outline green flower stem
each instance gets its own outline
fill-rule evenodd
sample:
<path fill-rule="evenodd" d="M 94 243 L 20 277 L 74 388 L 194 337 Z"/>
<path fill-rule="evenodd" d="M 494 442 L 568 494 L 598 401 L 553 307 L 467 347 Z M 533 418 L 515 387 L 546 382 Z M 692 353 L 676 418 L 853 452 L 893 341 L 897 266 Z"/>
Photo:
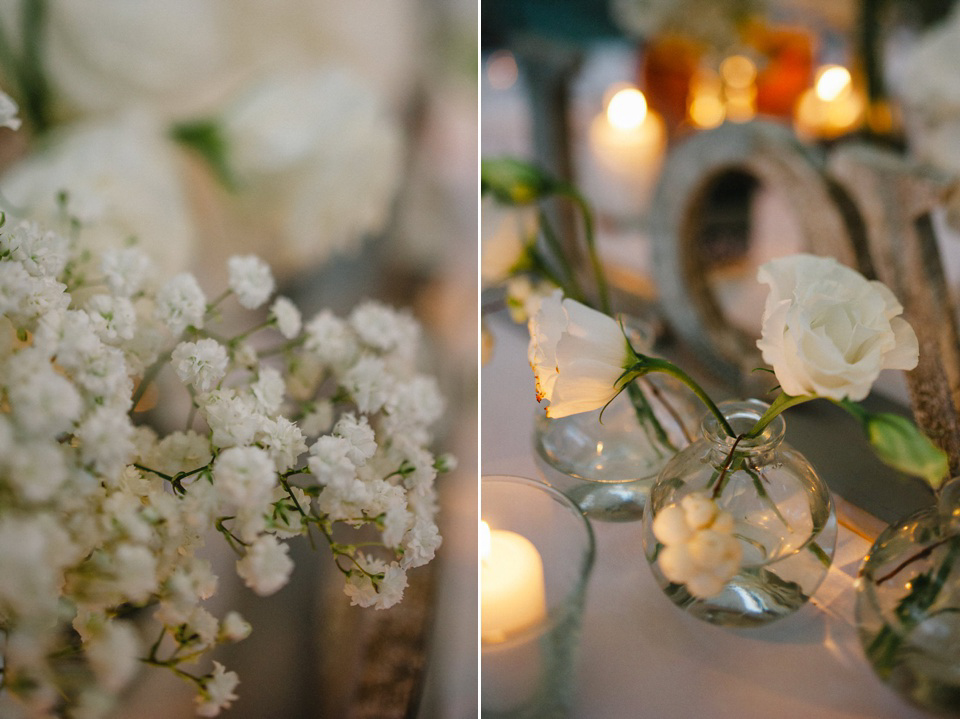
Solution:
<path fill-rule="evenodd" d="M 650 403 L 639 385 L 639 377 L 637 382 L 631 382 L 627 387 L 627 391 L 633 405 L 638 421 L 644 429 L 651 428 L 660 444 L 664 445 L 673 452 L 677 451 L 663 427 L 657 418 Z M 656 449 L 656 443 L 651 442 Z"/>
<path fill-rule="evenodd" d="M 736 437 L 735 433 L 729 423 L 715 403 L 697 383 L 679 367 L 666 360 L 638 354 L 634 352 L 637 362 L 628 372 L 633 375 L 632 379 L 642 376 L 651 372 L 662 372 L 675 378 L 688 387 L 716 418 L 729 437 Z"/>
<path fill-rule="evenodd" d="M 134 411 L 146 390 L 155 379 L 164 366 L 170 359 L 171 353 L 167 352 L 160 356 L 145 372 L 132 397 L 132 407 Z"/>
<path fill-rule="evenodd" d="M 545 265 L 544 258 L 534 250 L 533 254 L 539 270 L 545 274 L 553 282 L 564 289 L 566 295 L 582 301 L 586 300 L 585 294 L 576 277 L 575 272 L 568 261 L 558 237 L 545 213 L 541 208 L 538 212 L 538 218 L 544 239 L 551 252 L 561 267 L 564 274 L 568 279 L 569 284 L 559 282 L 549 275 L 553 272 Z"/>
<path fill-rule="evenodd" d="M 738 471 L 742 462 L 742 457 L 737 457 L 736 449 L 739 443 L 743 438 L 743 434 L 736 437 L 721 469 L 713 492 L 711 498 L 715 500 L 719 497 L 724 488 L 731 470 L 734 472 Z M 732 467 L 735 459 L 740 459 L 736 467 Z"/>
<path fill-rule="evenodd" d="M 816 399 L 816 397 L 811 395 L 791 396 L 781 392 L 770 406 L 749 432 L 744 435 L 745 438 L 755 438 L 768 426 L 771 421 L 788 408 Z"/>
<path fill-rule="evenodd" d="M 557 191 L 560 195 L 569 198 L 581 211 L 584 227 L 584 236 L 588 255 L 595 278 L 600 304 L 600 309 L 607 314 L 612 314 L 608 286 L 596 246 L 593 215 L 590 205 L 582 195 L 572 186 L 564 185 Z"/>
<path fill-rule="evenodd" d="M 564 279 L 551 267 L 541 251 L 535 247 L 531 247 L 530 254 L 536 271 L 542 275 L 549 281 L 558 287 L 562 288 L 565 295 L 581 302 L 585 300 L 581 290 L 576 286 L 566 283 Z"/>
<path fill-rule="evenodd" d="M 806 548 L 820 561 L 823 566 L 829 570 L 831 563 L 831 558 L 817 542 L 811 542 Z"/>

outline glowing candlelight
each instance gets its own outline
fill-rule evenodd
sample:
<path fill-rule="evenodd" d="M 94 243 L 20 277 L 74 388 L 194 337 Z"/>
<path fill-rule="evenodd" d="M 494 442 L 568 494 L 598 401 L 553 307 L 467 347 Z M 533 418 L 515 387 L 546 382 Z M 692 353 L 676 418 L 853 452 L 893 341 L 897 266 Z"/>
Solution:
<path fill-rule="evenodd" d="M 534 545 L 522 535 L 506 530 L 491 530 L 486 522 L 480 521 L 481 577 L 481 617 L 482 637 L 485 642 L 504 642 L 508 637 L 541 622 L 546 615 L 546 606 L 542 560 Z"/>
<path fill-rule="evenodd" d="M 844 67 L 836 65 L 826 65 L 818 70 L 814 86 L 805 91 L 798 102 L 795 114 L 795 127 L 798 134 L 805 137 L 828 139 L 834 138 L 853 130 L 862 122 L 865 106 L 863 95 L 854 86 L 850 72 Z"/>
<path fill-rule="evenodd" d="M 646 98 L 638 88 L 628 86 L 618 90 L 610 99 L 604 111 L 595 116 L 590 124 L 588 141 L 592 176 L 587 184 L 592 184 L 591 193 L 601 208 L 620 215 L 637 215 L 645 210 L 660 170 L 666 145 L 666 129 L 661 117 L 648 108 Z"/>

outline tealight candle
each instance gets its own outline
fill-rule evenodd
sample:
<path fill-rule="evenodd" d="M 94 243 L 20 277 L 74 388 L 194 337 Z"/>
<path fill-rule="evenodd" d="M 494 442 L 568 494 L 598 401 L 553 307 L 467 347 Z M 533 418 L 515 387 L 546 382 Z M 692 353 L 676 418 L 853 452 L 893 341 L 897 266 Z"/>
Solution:
<path fill-rule="evenodd" d="M 625 87 L 614 94 L 603 112 L 595 116 L 590 124 L 588 141 L 590 161 L 590 173 L 586 183 L 592 185 L 591 192 L 598 206 L 615 214 L 626 215 L 642 214 L 646 208 L 659 174 L 666 146 L 666 129 L 662 118 L 650 109 L 642 92 L 635 87 Z"/>
<path fill-rule="evenodd" d="M 801 96 L 796 107 L 794 122 L 796 131 L 802 137 L 822 139 L 832 139 L 851 131 L 860 125 L 864 116 L 865 106 L 863 94 L 854 89 L 850 72 L 842 66 L 828 65 L 819 69 L 814 87 L 808 89 Z"/>
<path fill-rule="evenodd" d="M 506 530 L 491 530 L 486 522 L 480 522 L 481 571 L 481 617 L 482 637 L 485 642 L 502 642 L 509 636 L 532 626 L 542 620 L 546 614 L 546 607 L 542 561 L 534 545 L 522 535 Z"/>
<path fill-rule="evenodd" d="M 486 522 L 480 522 L 480 554 L 481 634 L 484 658 L 482 684 L 483 703 L 486 709 L 506 711 L 525 705 L 535 696 L 541 683 L 542 660 L 537 638 L 521 638 L 512 642 L 508 640 L 541 623 L 547 615 L 542 560 L 535 546 L 528 539 L 517 533 L 505 530 L 491 530 Z"/>

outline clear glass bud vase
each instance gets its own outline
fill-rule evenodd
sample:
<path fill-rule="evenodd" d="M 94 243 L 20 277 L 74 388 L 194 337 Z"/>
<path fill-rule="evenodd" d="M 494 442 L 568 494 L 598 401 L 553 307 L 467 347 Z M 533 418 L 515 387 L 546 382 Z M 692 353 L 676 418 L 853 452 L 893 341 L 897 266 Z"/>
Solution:
<path fill-rule="evenodd" d="M 708 414 L 701 423 L 702 438 L 677 454 L 660 472 L 644 511 L 643 542 L 645 556 L 658 583 L 671 601 L 695 616 L 713 624 L 729 626 L 759 626 L 793 613 L 809 599 L 826 575 L 833 558 L 837 531 L 835 509 L 828 489 L 805 458 L 783 442 L 786 421 L 779 415 L 755 438 L 730 438 L 713 415 Z M 747 434 L 769 406 L 757 400 L 721 403 L 720 408 L 737 436 Z M 681 517 L 681 528 L 663 527 L 670 512 Z M 660 540 L 670 534 L 670 542 Z"/>
<path fill-rule="evenodd" d="M 942 487 L 936 504 L 890 526 L 880 534 L 865 559 L 857 579 L 856 616 L 859 635 L 866 657 L 880 678 L 913 703 L 930 710 L 960 715 L 960 478 L 955 478 Z"/>
<path fill-rule="evenodd" d="M 691 392 L 678 381 L 666 375 L 653 374 L 634 382 L 604 409 L 551 419 L 539 408 L 535 421 L 534 444 L 547 480 L 579 505 L 590 519 L 605 521 L 635 521 L 641 519 L 650 488 L 663 466 L 682 448 L 696 438 L 702 407 Z M 633 318 L 624 321 L 632 346 L 639 352 L 650 354 L 653 331 L 641 321 Z"/>

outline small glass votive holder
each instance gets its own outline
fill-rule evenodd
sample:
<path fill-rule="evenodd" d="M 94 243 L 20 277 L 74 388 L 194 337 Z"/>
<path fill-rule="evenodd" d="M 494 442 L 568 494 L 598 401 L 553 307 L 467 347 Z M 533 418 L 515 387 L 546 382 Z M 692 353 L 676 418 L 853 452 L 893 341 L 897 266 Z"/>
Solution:
<path fill-rule="evenodd" d="M 524 477 L 482 476 L 481 487 L 480 588 L 481 602 L 481 719 L 525 719 L 566 716 L 570 709 L 574 686 L 574 669 L 586 588 L 596 548 L 591 524 L 572 500 L 544 483 Z"/>

